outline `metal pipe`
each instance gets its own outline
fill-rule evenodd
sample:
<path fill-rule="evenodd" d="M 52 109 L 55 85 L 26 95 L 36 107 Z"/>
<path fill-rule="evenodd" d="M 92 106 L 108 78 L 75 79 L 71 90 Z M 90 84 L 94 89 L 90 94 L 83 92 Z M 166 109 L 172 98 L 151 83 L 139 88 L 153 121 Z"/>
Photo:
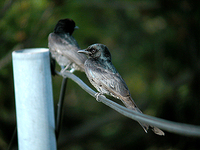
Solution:
<path fill-rule="evenodd" d="M 25 49 L 12 52 L 13 67 L 14 77 L 15 99 L 17 120 L 17 129 L 19 150 L 56 150 L 55 127 L 54 110 L 53 103 L 52 82 L 50 69 L 50 65 L 49 50 L 45 48 L 35 48 L 31 49 Z"/>

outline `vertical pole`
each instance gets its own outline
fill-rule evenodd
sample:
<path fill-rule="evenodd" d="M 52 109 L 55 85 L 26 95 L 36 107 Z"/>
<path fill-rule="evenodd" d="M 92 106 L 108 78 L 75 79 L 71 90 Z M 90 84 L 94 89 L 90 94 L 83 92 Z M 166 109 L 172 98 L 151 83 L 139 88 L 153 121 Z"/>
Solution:
<path fill-rule="evenodd" d="M 51 78 L 50 65 L 49 50 L 45 48 L 36 48 L 32 49 L 26 49 L 12 52 L 13 66 L 14 78 L 15 98 L 17 121 L 17 126 L 18 140 L 19 150 L 56 150 L 55 128 L 54 109 L 53 105 L 52 82 Z"/>

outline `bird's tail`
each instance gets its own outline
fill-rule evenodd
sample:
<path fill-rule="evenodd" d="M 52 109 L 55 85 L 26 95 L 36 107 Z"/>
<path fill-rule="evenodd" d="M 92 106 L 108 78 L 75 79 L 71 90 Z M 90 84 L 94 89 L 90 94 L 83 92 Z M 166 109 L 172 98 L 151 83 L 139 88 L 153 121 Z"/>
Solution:
<path fill-rule="evenodd" d="M 127 108 L 130 109 L 137 111 L 137 112 L 142 113 L 142 112 L 137 106 L 131 97 L 124 97 L 122 101 Z M 163 131 L 156 127 L 143 123 L 138 121 L 138 122 L 142 127 L 147 134 L 147 132 L 149 128 L 156 134 L 162 136 L 166 135 L 165 134 Z"/>

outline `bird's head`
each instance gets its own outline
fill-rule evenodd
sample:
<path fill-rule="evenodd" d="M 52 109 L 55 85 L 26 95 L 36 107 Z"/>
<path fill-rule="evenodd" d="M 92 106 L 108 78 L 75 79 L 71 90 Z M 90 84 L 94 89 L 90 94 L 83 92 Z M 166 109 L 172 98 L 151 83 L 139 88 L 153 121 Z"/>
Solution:
<path fill-rule="evenodd" d="M 78 53 L 83 53 L 87 55 L 88 55 L 89 58 L 99 59 L 109 61 L 111 61 L 111 55 L 108 49 L 105 45 L 101 44 L 94 44 L 88 47 L 88 48 L 83 50 L 79 50 Z"/>
<path fill-rule="evenodd" d="M 71 36 L 73 32 L 75 32 L 73 31 L 79 27 L 75 26 L 75 22 L 71 19 L 66 18 L 68 19 L 63 19 L 59 20 L 54 29 L 54 32 L 57 33 L 69 33 Z"/>

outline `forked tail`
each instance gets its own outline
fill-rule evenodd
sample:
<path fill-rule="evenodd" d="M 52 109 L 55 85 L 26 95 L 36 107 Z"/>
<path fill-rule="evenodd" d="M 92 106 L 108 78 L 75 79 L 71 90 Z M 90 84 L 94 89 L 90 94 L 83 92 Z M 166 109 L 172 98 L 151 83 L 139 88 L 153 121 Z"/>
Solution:
<path fill-rule="evenodd" d="M 141 111 L 137 106 L 131 97 L 124 97 L 122 101 L 127 108 L 130 109 L 137 111 L 137 112 L 142 113 Z M 149 128 L 156 134 L 162 136 L 166 135 L 165 134 L 163 131 L 156 127 L 143 123 L 138 121 L 138 122 L 142 127 L 146 133 L 147 133 L 147 132 Z"/>

